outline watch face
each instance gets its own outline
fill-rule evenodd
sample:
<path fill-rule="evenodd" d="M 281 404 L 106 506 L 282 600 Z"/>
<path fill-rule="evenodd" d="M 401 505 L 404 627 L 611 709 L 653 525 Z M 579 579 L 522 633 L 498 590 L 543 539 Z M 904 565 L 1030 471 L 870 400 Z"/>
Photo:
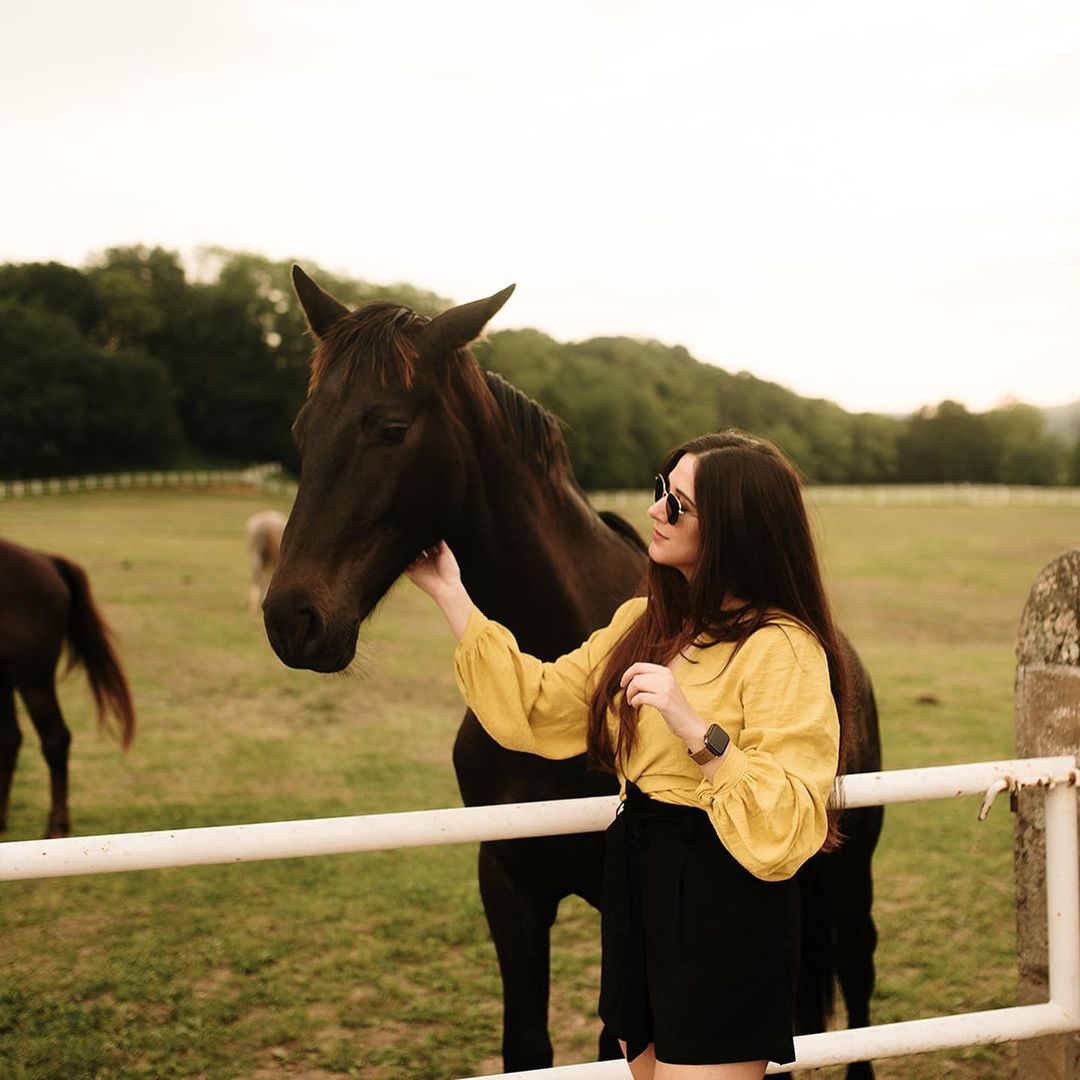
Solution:
<path fill-rule="evenodd" d="M 726 749 L 730 740 L 728 734 L 718 725 L 714 724 L 710 726 L 705 735 L 705 744 L 712 752 L 716 756 L 722 755 Z"/>

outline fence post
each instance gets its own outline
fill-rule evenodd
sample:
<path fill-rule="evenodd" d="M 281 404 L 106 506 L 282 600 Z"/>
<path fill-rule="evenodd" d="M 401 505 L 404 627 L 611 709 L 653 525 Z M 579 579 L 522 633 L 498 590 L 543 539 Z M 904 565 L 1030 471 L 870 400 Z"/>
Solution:
<path fill-rule="evenodd" d="M 1043 568 L 1031 589 L 1018 629 L 1015 698 L 1015 732 L 1017 757 L 1075 754 L 1080 750 L 1080 546 L 1066 552 Z M 1014 862 L 1016 886 L 1019 1005 L 1046 1001 L 1049 995 L 1047 976 L 1047 915 L 1045 881 L 1045 800 L 1036 793 L 1020 791 L 1015 830 Z M 1018 1045 L 1017 1076 L 1038 1077 L 1042 1080 L 1080 1080 L 1080 1033 L 1023 1040 Z"/>

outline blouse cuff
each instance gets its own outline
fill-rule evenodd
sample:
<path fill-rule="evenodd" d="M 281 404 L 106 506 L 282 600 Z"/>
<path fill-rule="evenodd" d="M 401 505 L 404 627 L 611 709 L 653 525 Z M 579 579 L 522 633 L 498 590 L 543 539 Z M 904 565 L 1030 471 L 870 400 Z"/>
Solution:
<path fill-rule="evenodd" d="M 459 640 L 454 655 L 459 655 L 475 646 L 478 639 L 482 636 L 490 621 L 478 608 L 474 606 L 464 632 Z"/>
<path fill-rule="evenodd" d="M 718 794 L 728 789 L 738 782 L 746 772 L 749 762 L 749 756 L 733 742 L 731 742 L 723 759 L 711 780 L 706 781 L 708 787 Z"/>

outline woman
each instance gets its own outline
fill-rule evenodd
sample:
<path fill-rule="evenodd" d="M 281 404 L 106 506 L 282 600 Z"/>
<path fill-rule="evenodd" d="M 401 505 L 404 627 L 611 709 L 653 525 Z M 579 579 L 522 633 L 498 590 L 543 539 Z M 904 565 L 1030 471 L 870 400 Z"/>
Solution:
<path fill-rule="evenodd" d="M 550 664 L 521 653 L 510 633 L 474 608 L 446 543 L 414 562 L 407 575 L 437 601 L 458 639 L 454 668 L 464 696 L 489 734 L 506 747 L 556 759 L 587 753 L 591 764 L 619 775 L 624 802 L 607 833 L 600 1016 L 619 1038 L 635 1080 L 758 1080 L 770 1061 L 792 1061 L 792 1002 L 799 944 L 799 899 L 793 874 L 807 858 L 838 843 L 836 815 L 825 808 L 842 757 L 847 681 L 796 472 L 775 445 L 729 430 L 692 440 L 670 453 L 657 479 L 647 596 L 629 600 L 578 649 Z"/>

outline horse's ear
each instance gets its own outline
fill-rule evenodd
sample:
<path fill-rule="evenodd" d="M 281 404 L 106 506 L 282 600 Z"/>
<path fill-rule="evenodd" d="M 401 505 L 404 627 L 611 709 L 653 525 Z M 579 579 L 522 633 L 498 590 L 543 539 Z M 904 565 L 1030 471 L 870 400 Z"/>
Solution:
<path fill-rule="evenodd" d="M 295 291 L 304 311 L 309 325 L 315 336 L 321 338 L 329 327 L 340 318 L 349 313 L 349 309 L 315 283 L 298 265 L 294 264 L 292 268 L 292 280 Z"/>
<path fill-rule="evenodd" d="M 426 349 L 438 348 L 452 351 L 464 347 L 479 337 L 485 326 L 506 302 L 515 289 L 513 284 L 489 297 L 452 308 L 439 315 L 423 328 L 421 336 L 422 346 Z"/>

